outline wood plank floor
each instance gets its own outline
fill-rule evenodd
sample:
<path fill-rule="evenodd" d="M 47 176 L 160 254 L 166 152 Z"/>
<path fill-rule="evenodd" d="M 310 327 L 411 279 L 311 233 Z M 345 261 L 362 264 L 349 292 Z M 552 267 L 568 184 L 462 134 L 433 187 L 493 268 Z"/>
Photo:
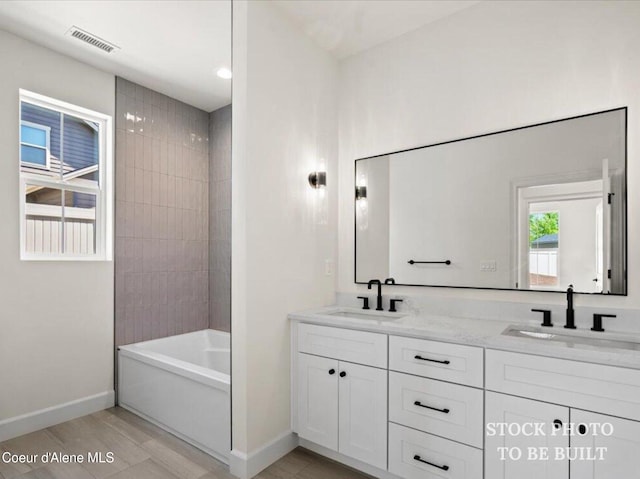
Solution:
<path fill-rule="evenodd" d="M 221 479 L 232 479 L 227 466 L 172 435 L 121 408 L 116 407 L 0 443 L 0 479 Z M 364 479 L 369 477 L 299 447 L 259 474 L 256 479 Z M 104 456 L 109 451 L 114 452 L 115 460 L 111 463 L 90 463 L 50 464 L 38 460 L 30 464 L 11 464 L 2 460 L 3 453 L 34 455 L 41 457 L 43 453 L 51 452 L 86 456 L 88 452 L 102 452 Z"/>

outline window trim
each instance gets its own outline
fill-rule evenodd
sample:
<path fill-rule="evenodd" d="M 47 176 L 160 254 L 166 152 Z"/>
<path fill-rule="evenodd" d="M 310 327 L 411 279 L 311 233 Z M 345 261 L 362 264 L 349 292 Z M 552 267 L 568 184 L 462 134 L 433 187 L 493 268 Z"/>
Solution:
<path fill-rule="evenodd" d="M 98 187 L 82 186 L 68 182 L 70 178 L 50 179 L 18 170 L 19 181 L 20 229 L 20 259 L 31 261 L 113 261 L 113 183 L 114 179 L 113 170 L 113 118 L 109 115 L 48 97 L 23 89 L 19 89 L 18 101 L 19 125 L 22 125 L 21 110 L 21 103 L 28 103 L 33 105 L 58 111 L 67 115 L 98 124 L 99 128 Z M 34 253 L 26 251 L 26 184 L 61 189 L 69 191 L 90 193 L 96 195 L 96 223 L 95 230 L 96 250 L 94 254 L 72 254 L 63 252 L 51 254 Z M 21 167 L 20 153 L 18 153 L 18 166 Z"/>
<path fill-rule="evenodd" d="M 20 148 L 20 163 L 30 167 L 48 170 L 50 170 L 50 138 L 51 128 L 48 126 L 35 123 L 20 119 L 19 143 L 21 147 L 26 146 L 45 150 L 45 165 L 43 165 L 22 160 L 22 148 Z M 22 140 L 22 126 L 26 126 L 32 128 L 44 131 L 45 133 L 45 146 L 28 143 Z"/>

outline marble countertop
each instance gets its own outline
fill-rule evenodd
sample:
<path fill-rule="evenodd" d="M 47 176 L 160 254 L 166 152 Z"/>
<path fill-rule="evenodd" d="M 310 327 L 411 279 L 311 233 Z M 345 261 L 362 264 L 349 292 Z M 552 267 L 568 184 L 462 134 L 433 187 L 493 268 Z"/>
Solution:
<path fill-rule="evenodd" d="M 377 313 L 373 311 L 365 311 L 367 318 L 336 316 L 335 312 L 362 314 L 361 310 L 339 306 L 331 306 L 288 314 L 290 320 L 329 326 L 407 336 L 515 352 L 616 366 L 640 369 L 640 344 L 637 350 L 622 349 L 569 342 L 557 342 L 543 339 L 509 336 L 501 334 L 511 326 L 533 329 L 539 327 L 539 322 L 474 319 L 411 313 Z M 552 328 L 543 328 L 546 333 L 640 343 L 640 335 L 633 333 L 598 333 L 585 330 L 567 330 L 556 326 Z"/>

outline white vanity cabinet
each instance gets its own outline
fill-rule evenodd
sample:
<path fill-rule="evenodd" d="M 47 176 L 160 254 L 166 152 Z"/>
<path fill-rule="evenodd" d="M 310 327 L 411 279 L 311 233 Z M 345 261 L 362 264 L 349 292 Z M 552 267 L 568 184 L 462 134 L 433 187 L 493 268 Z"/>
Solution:
<path fill-rule="evenodd" d="M 588 479 L 604 479 L 611 478 L 640 479 L 640 422 L 579 410 L 571 409 L 571 421 L 576 424 L 611 424 L 613 435 L 604 435 L 609 431 L 598 431 L 595 435 L 591 429 L 584 435 L 579 434 L 571 437 L 571 446 L 577 448 L 588 448 L 597 455 L 602 454 L 602 460 L 571 460 L 571 478 Z"/>
<path fill-rule="evenodd" d="M 552 455 L 556 447 L 566 448 L 569 444 L 569 437 L 562 434 L 552 435 L 562 429 L 554 429 L 569 423 L 569 408 L 552 404 L 498 393 L 486 392 L 485 400 L 486 408 L 485 416 L 486 428 L 485 457 L 485 477 L 493 479 L 567 479 L 569 472 L 569 461 L 538 460 L 536 454 L 541 454 L 543 450 Z M 544 436 L 534 429 L 533 424 L 543 424 Z M 502 424 L 509 426 L 502 429 Z"/>
<path fill-rule="evenodd" d="M 292 423 L 304 445 L 377 477 L 398 479 L 640 479 L 640 370 L 438 341 L 298 322 L 294 324 L 292 339 L 293 380 Z M 582 425 L 611 425 L 608 430 L 585 429 Z"/>
<path fill-rule="evenodd" d="M 547 435 L 530 437 L 520 435 L 516 437 L 491 435 L 487 427 L 485 443 L 485 479 L 589 479 L 640 478 L 640 370 L 502 351 L 486 350 L 486 399 L 485 420 L 488 426 L 492 423 L 520 424 L 541 422 L 547 424 Z M 528 448 L 548 448 L 549 460 L 527 460 Z M 508 456 L 503 460 L 497 447 L 518 448 L 524 456 L 520 459 Z M 556 421 L 565 425 L 564 433 L 552 434 L 549 426 Z M 611 424 L 612 435 L 602 435 L 602 424 Z M 556 447 L 564 448 L 565 453 L 556 454 Z"/>
<path fill-rule="evenodd" d="M 297 402 L 298 406 L 297 421 L 297 431 L 300 436 L 330 449 L 338 450 L 338 372 L 339 365 L 337 360 L 299 353 L 297 363 Z"/>
<path fill-rule="evenodd" d="M 387 339 L 385 335 L 304 324 L 299 324 L 298 332 L 297 375 L 296 379 L 297 405 L 296 431 L 300 437 L 381 469 L 387 469 L 387 389 L 386 350 Z M 383 365 L 385 369 L 346 361 L 345 358 L 354 361 L 369 362 L 379 366 Z M 333 355 L 328 359 L 317 354 Z"/>

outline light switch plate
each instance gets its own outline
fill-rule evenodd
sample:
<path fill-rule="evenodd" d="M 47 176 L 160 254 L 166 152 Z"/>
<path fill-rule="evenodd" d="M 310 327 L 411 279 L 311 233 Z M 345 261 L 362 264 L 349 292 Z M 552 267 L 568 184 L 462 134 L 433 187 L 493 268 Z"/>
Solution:
<path fill-rule="evenodd" d="M 325 261 L 325 275 L 328 276 L 332 276 L 334 273 L 334 264 L 333 260 L 327 259 Z"/>

